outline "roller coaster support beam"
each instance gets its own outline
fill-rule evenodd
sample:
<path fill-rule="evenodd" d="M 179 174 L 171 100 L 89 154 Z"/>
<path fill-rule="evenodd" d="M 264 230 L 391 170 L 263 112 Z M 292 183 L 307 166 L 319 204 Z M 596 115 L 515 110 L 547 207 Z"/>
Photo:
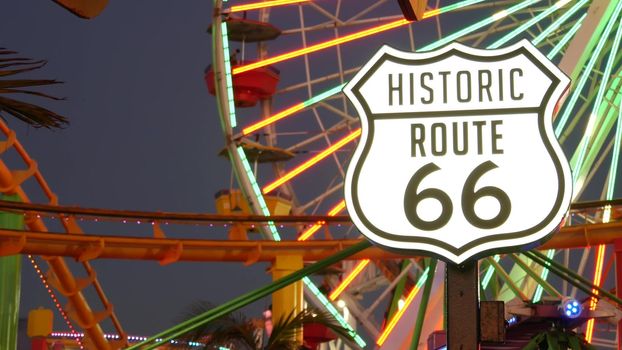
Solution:
<path fill-rule="evenodd" d="M 79 281 L 73 274 L 61 256 L 50 256 L 46 259 L 50 267 L 54 278 L 48 280 L 56 284 L 55 288 L 65 295 L 69 301 L 70 311 L 70 317 L 84 330 L 86 337 L 86 343 L 90 348 L 100 350 L 108 350 L 112 348 L 104 336 L 104 333 L 88 303 L 82 293 Z M 8 169 L 5 164 L 0 162 L 0 186 L 6 194 L 14 195 L 24 201 L 28 201 L 28 197 L 14 177 L 14 172 Z M 47 230 L 42 220 L 38 219 L 25 221 L 29 229 L 44 232 Z M 0 254 L 0 256 L 12 255 L 23 252 L 12 252 L 15 248 L 12 241 L 7 245 L 0 244 L 5 249 L 5 254 Z M 0 252 L 4 249 L 0 247 Z M 29 254 L 24 251 L 23 254 Z"/>
<path fill-rule="evenodd" d="M 279 320 L 283 320 L 291 314 L 296 315 L 303 311 L 303 285 L 301 280 L 299 280 L 277 291 L 272 294 L 272 319 L 274 324 L 278 324 Z M 303 268 L 303 261 L 301 255 L 282 255 L 277 256 L 272 266 L 272 275 L 274 282 Z M 302 329 L 299 329 L 295 335 L 296 340 L 302 343 Z"/>
<path fill-rule="evenodd" d="M 277 255 L 300 255 L 304 261 L 315 261 L 323 259 L 338 251 L 349 247 L 361 241 L 357 240 L 268 241 L 245 241 L 211 240 L 108 236 L 101 236 L 86 234 L 81 235 L 0 229 L 0 256 L 19 254 L 30 254 L 48 256 L 67 256 L 83 261 L 94 259 L 122 259 L 159 261 L 163 264 L 179 261 L 207 261 L 252 263 L 262 261 L 272 263 Z M 592 224 L 564 227 L 539 249 L 558 249 L 583 247 L 601 244 L 613 244 L 616 239 L 622 239 L 622 221 L 604 224 Z M 410 257 L 372 247 L 349 257 L 353 260 L 370 259 L 374 260 L 389 259 L 406 259 Z"/>
<path fill-rule="evenodd" d="M 615 250 L 616 274 L 616 295 L 620 298 L 622 298 L 622 239 L 617 239 L 614 243 Z M 619 340 L 622 334 L 622 320 L 620 320 L 617 325 L 618 331 L 618 344 L 617 349 L 622 350 L 622 341 Z"/>

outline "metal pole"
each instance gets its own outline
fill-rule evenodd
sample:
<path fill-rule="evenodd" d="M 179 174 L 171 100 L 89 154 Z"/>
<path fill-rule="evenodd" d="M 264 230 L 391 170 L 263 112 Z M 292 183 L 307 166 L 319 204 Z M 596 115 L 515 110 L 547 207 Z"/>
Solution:
<path fill-rule="evenodd" d="M 478 276 L 477 261 L 473 260 L 457 265 L 450 263 L 446 264 L 446 290 L 447 310 L 446 314 L 447 324 L 447 350 L 473 350 L 478 349 L 479 322 L 478 301 Z"/>
<path fill-rule="evenodd" d="M 418 310 L 413 337 L 410 346 L 410 350 L 416 350 L 419 348 L 419 344 L 425 316 L 434 279 L 436 270 L 437 260 L 433 258 L 429 259 L 429 273 L 426 281 Z"/>
<path fill-rule="evenodd" d="M 17 350 L 18 321 L 20 298 L 21 276 L 21 256 L 19 255 L 0 257 L 0 349 L 5 350 Z M 5 212 L 0 213 L 0 227 L 14 229 L 23 229 L 23 215 Z M 15 195 L 3 195 L 2 197 L 9 200 L 19 200 L 19 197 Z"/>

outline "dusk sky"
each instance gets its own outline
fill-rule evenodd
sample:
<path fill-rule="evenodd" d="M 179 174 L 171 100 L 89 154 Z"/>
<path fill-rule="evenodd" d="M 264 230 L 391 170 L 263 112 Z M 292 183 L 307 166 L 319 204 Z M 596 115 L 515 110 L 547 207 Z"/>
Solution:
<path fill-rule="evenodd" d="M 122 1 L 112 0 L 101 15 L 89 21 L 76 17 L 51 1 L 43 0 L 16 0 L 5 3 L 0 14 L 1 47 L 17 51 L 24 57 L 49 60 L 47 66 L 31 76 L 39 78 L 52 78 L 64 81 L 63 85 L 49 87 L 45 91 L 68 99 L 58 102 L 37 99 L 38 103 L 67 116 L 72 122 L 65 130 L 31 129 L 18 121 L 6 118 L 58 197 L 60 204 L 103 208 L 214 213 L 214 192 L 229 187 L 231 170 L 228 162 L 217 155 L 224 143 L 213 97 L 207 93 L 202 72 L 211 60 L 211 38 L 206 29 L 211 21 L 211 1 L 197 0 L 180 2 L 160 0 Z M 163 267 L 156 262 L 99 260 L 93 262 L 103 287 L 128 334 L 150 335 L 178 321 L 186 307 L 195 301 L 204 300 L 220 303 L 271 281 L 263 264 L 243 268 L 241 264 L 179 263 Z M 39 306 L 54 308 L 30 264 L 24 258 L 21 315 L 26 318 L 28 311 Z M 150 229 L 130 227 L 125 233 L 122 225 L 82 225 L 86 232 L 105 234 L 134 234 L 149 235 Z M 255 317 L 270 301 L 255 303 L 247 313 Z M 57 319 L 55 329 L 66 329 Z M 82 268 L 74 264 L 74 272 L 78 275 Z M 202 229 L 201 234 L 207 237 L 212 231 Z M 33 202 L 44 201 L 34 195 Z"/>

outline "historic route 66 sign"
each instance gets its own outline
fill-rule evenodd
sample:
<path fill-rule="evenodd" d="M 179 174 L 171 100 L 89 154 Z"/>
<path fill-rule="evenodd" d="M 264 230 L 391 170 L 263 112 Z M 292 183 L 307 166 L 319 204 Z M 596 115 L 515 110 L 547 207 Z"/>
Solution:
<path fill-rule="evenodd" d="M 513 46 L 497 50 L 474 49 L 455 43 L 433 52 L 419 53 L 402 52 L 387 46 L 382 47 L 345 87 L 344 92 L 355 106 L 361 119 L 362 137 L 347 171 L 345 193 L 347 207 L 354 223 L 369 240 L 388 249 L 428 252 L 457 263 L 482 253 L 514 247 L 530 247 L 543 240 L 558 228 L 569 206 L 572 192 L 570 168 L 552 130 L 552 117 L 556 104 L 568 86 L 570 80 L 525 39 Z"/>

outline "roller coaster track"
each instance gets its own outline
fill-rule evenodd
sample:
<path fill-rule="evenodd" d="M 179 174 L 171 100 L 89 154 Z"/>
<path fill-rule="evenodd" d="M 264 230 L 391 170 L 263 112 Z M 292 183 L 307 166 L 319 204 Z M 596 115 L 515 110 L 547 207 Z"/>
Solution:
<path fill-rule="evenodd" d="M 301 255 L 305 261 L 320 260 L 361 241 L 356 239 L 341 240 L 282 241 L 258 240 L 248 240 L 242 241 L 166 238 L 158 226 L 154 225 L 154 237 L 139 237 L 111 235 L 70 234 L 29 231 L 0 230 L 0 256 L 16 254 L 30 254 L 71 257 L 84 262 L 94 259 L 111 259 L 154 260 L 164 264 L 180 261 L 220 261 L 252 263 L 260 261 L 273 261 L 277 255 Z M 592 220 L 582 220 L 587 223 L 565 226 L 538 249 L 549 249 L 576 248 L 602 244 L 612 244 L 617 240 L 622 238 L 622 220 L 606 223 L 588 223 Z M 126 218 L 166 217 L 170 219 L 187 220 L 192 216 L 193 222 L 200 221 L 202 214 L 170 214 L 139 212 L 127 212 L 125 216 L 119 211 L 109 211 Z M 406 256 L 372 247 L 350 257 L 351 260 L 368 259 L 402 259 Z M 208 214 L 204 216 L 204 220 L 251 222 L 247 216 L 221 216 Z M 61 217 L 68 219 L 73 217 L 67 212 L 89 212 L 94 213 L 92 209 L 64 209 L 59 207 L 55 212 L 68 214 Z M 23 211 L 30 206 L 5 203 L 0 203 L 0 209 L 21 207 Z M 595 208 L 583 207 L 581 213 L 588 211 L 598 213 Z M 341 223 L 346 217 L 338 217 L 332 219 Z M 314 217 L 306 221 L 317 222 L 319 217 Z M 30 208 L 43 208 L 39 205 Z"/>
<path fill-rule="evenodd" d="M 86 272 L 87 278 L 76 278 L 62 256 L 46 255 L 42 257 L 49 264 L 48 281 L 55 289 L 67 298 L 68 302 L 69 317 L 84 330 L 86 336 L 83 344 L 89 349 L 106 350 L 119 348 L 127 345 L 127 337 L 113 309 L 113 305 L 107 298 L 97 278 L 95 271 L 88 261 L 83 261 L 81 264 Z M 22 186 L 28 179 L 34 179 L 51 205 L 57 205 L 58 201 L 56 196 L 52 191 L 39 170 L 35 161 L 31 158 L 17 139 L 14 131 L 10 130 L 4 122 L 0 119 L 0 130 L 6 137 L 5 141 L 0 141 L 0 154 L 3 155 L 10 151 L 15 151 L 27 169 L 12 169 L 3 161 L 7 158 L 0 159 L 0 192 L 9 195 L 17 195 L 23 203 L 30 203 L 29 198 Z M 83 289 L 90 286 L 94 288 L 104 308 L 102 311 L 94 311 L 82 292 Z M 99 323 L 106 318 L 110 319 L 116 330 L 121 340 L 108 342 Z M 42 219 L 30 215 L 25 222 L 28 229 L 39 232 L 47 232 L 48 230 Z M 79 237 L 81 231 L 74 219 L 63 220 L 64 229 Z"/>

